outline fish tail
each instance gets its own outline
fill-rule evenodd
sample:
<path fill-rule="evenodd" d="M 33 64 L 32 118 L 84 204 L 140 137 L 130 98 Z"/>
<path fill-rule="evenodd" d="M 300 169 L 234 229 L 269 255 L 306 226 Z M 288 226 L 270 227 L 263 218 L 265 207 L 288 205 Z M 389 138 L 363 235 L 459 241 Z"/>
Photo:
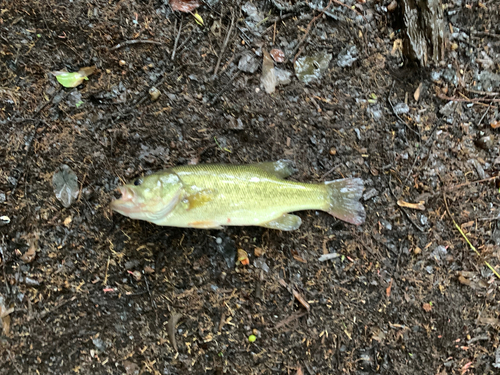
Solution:
<path fill-rule="evenodd" d="M 342 179 L 325 182 L 328 195 L 328 201 L 329 205 L 326 210 L 330 214 L 335 217 L 344 221 L 357 225 L 364 223 L 366 215 L 363 205 L 359 202 L 364 188 L 363 180 L 359 178 L 350 178 L 346 179 Z"/>

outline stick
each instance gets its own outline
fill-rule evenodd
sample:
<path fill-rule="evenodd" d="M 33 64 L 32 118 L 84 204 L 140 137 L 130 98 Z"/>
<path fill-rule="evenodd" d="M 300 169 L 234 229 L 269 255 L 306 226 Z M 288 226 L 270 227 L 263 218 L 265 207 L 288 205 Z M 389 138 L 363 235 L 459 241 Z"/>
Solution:
<path fill-rule="evenodd" d="M 179 40 L 182 28 L 182 19 L 181 17 L 180 23 L 179 30 L 176 38 L 174 44 L 173 52 L 172 53 L 171 60 L 174 60 L 176 52 L 177 45 Z M 176 22 L 174 26 L 174 30 L 177 23 L 177 19 L 176 18 Z"/>
<path fill-rule="evenodd" d="M 215 79 L 217 75 L 218 70 L 222 59 L 223 54 L 227 45 L 228 41 L 234 25 L 234 19 L 235 17 L 233 12 L 232 15 L 231 24 L 225 39 L 219 56 L 214 72 L 212 79 Z"/>

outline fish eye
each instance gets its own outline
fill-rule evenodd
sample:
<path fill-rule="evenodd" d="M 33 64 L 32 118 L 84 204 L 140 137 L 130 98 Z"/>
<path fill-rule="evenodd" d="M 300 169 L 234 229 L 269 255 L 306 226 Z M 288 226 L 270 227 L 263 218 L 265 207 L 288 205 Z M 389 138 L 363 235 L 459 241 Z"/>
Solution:
<path fill-rule="evenodd" d="M 134 185 L 137 186 L 141 185 L 142 181 L 142 180 L 143 179 L 139 178 L 134 181 Z"/>

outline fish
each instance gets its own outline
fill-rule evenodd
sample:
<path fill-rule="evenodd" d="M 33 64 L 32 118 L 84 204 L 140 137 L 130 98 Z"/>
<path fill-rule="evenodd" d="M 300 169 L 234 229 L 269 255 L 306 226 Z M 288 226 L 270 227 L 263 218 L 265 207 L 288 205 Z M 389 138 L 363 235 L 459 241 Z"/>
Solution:
<path fill-rule="evenodd" d="M 296 230 L 301 224 L 301 218 L 291 212 L 307 210 L 322 210 L 343 221 L 357 225 L 364 223 L 366 214 L 363 205 L 359 202 L 364 188 L 363 180 L 359 178 L 349 178 L 317 183 L 304 183 L 286 180 L 294 172 L 293 163 L 287 159 L 274 162 L 266 162 L 242 165 L 220 164 L 205 164 L 177 166 L 139 178 L 132 183 L 117 187 L 122 197 L 111 202 L 111 209 L 129 218 L 143 220 L 161 226 L 189 228 L 218 229 L 224 226 L 257 226 L 286 231 Z"/>

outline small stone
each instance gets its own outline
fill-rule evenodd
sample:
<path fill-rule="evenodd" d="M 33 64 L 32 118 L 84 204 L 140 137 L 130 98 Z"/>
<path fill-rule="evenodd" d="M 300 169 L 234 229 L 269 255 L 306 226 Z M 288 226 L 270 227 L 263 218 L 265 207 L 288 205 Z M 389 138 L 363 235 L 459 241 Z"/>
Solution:
<path fill-rule="evenodd" d="M 153 87 L 149 89 L 149 93 L 152 101 L 156 101 L 159 97 L 161 93 L 156 87 Z"/>
<path fill-rule="evenodd" d="M 381 218 L 380 223 L 385 229 L 390 231 L 391 229 L 392 231 L 392 224 L 386 220 Z"/>
<path fill-rule="evenodd" d="M 379 194 L 377 190 L 374 188 L 373 188 L 369 190 L 363 195 L 363 200 L 366 201 L 378 195 Z"/>
<path fill-rule="evenodd" d="M 259 62 L 255 56 L 253 54 L 249 53 L 245 53 L 241 58 L 239 61 L 238 65 L 238 69 L 245 72 L 250 73 L 255 73 L 259 66 Z"/>
<path fill-rule="evenodd" d="M 405 114 L 409 112 L 409 106 L 405 103 L 397 103 L 394 107 L 394 112 L 398 115 Z"/>

